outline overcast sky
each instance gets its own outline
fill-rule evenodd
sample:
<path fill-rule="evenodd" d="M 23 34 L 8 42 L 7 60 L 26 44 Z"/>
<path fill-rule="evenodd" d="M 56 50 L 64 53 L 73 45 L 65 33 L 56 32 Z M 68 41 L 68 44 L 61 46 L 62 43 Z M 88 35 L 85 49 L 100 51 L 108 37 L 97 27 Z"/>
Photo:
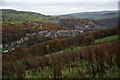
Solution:
<path fill-rule="evenodd" d="M 118 1 L 120 0 L 0 0 L 0 8 L 5 9 L 13 9 L 27 11 L 31 11 L 36 12 L 47 15 L 56 15 L 67 14 L 72 13 L 85 12 L 98 11 L 113 10 L 117 10 L 118 8 Z"/>

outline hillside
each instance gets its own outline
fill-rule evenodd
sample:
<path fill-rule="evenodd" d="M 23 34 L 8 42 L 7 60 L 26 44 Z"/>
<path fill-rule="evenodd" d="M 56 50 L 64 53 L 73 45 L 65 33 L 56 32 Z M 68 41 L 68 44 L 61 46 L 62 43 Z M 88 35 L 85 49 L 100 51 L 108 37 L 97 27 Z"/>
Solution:
<path fill-rule="evenodd" d="M 118 24 L 118 17 L 114 17 L 110 18 L 108 18 L 97 20 L 101 22 L 106 26 L 111 27 L 119 25 Z"/>
<path fill-rule="evenodd" d="M 2 9 L 2 19 L 5 20 L 11 21 L 13 23 L 22 23 L 22 22 L 30 20 L 31 21 L 41 21 L 51 23 L 56 23 L 57 19 L 56 17 L 49 16 L 38 13 L 26 11 L 20 11 L 9 9 Z"/>
<path fill-rule="evenodd" d="M 9 77 L 9 74 L 5 75 L 6 72 L 7 74 L 10 70 L 13 76 L 15 75 L 18 74 L 20 75 L 25 78 L 39 78 L 37 79 L 46 78 L 63 78 L 67 79 L 72 78 L 94 78 L 110 78 L 108 77 L 114 78 L 118 78 L 119 76 L 119 72 L 120 70 L 116 62 L 116 59 L 119 58 L 116 54 L 118 54 L 117 46 L 116 46 L 118 42 L 116 41 L 112 41 L 112 40 L 109 42 L 99 43 L 91 45 L 74 46 L 70 48 L 56 52 L 49 54 L 48 54 L 41 56 L 32 56 L 28 54 L 30 52 L 23 53 L 22 51 L 27 49 L 17 49 L 20 51 L 15 51 L 13 55 L 9 55 L 5 54 L 2 55 L 4 63 L 3 65 L 4 73 L 3 78 Z M 18 73 L 16 73 L 16 72 L 16 67 L 18 71 Z M 22 76 L 24 74 L 20 73 L 22 72 L 26 73 Z M 49 46 L 47 50 L 50 50 Z M 8 64 L 4 64 L 8 62 L 10 63 Z M 16 57 L 21 56 L 17 59 Z M 10 67 L 9 69 L 8 66 L 10 66 Z M 11 65 L 12 66 L 14 67 L 12 67 L 11 69 Z M 22 54 L 22 56 L 19 55 Z M 111 73 L 115 72 L 114 73 L 114 74 Z M 10 78 L 12 78 L 11 75 Z M 18 75 L 17 79 L 19 77 Z M 19 60 L 20 62 L 17 61 Z M 26 66 L 25 68 L 23 67 Z M 13 70 L 11 71 L 12 68 Z M 116 34 L 115 36 L 117 36 Z M 110 37 L 112 37 L 111 35 Z M 106 39 L 108 39 L 107 37 Z M 25 63 L 22 63 L 23 62 Z M 13 71 L 14 69 L 14 72 Z M 16 79 L 16 76 L 15 77 Z"/>
<path fill-rule="evenodd" d="M 60 17 L 67 17 L 80 18 L 94 19 L 98 20 L 99 19 L 109 18 L 113 17 L 117 17 L 118 15 L 118 11 L 100 11 L 96 12 L 88 12 L 76 13 L 64 15 L 60 15 Z"/>
<path fill-rule="evenodd" d="M 40 21 L 48 23 L 59 23 L 59 19 L 61 19 L 58 17 L 69 17 L 67 18 L 71 17 L 76 18 L 81 18 L 81 19 L 85 18 L 90 19 L 95 19 L 96 21 L 96 19 L 100 22 L 104 24 L 104 25 L 109 27 L 116 26 L 117 22 L 117 13 L 119 12 L 115 11 L 108 11 L 94 12 L 90 12 L 78 13 L 65 15 L 61 15 L 57 17 L 50 16 L 41 14 L 39 13 L 27 11 L 19 11 L 11 9 L 1 9 L 2 11 L 2 15 L 0 14 L 2 16 L 3 22 L 4 24 L 4 21 L 7 21 L 7 23 L 18 24 L 20 24 L 26 21 Z"/>

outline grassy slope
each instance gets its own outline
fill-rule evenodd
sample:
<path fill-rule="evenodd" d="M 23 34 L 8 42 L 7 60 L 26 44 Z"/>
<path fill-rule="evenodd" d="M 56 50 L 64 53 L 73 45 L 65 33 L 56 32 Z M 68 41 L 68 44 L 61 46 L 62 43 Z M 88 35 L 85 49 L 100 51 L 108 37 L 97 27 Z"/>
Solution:
<path fill-rule="evenodd" d="M 118 39 L 118 35 L 115 35 L 111 36 L 99 39 L 95 40 L 95 43 L 105 42 L 106 41 L 110 41 Z"/>
<path fill-rule="evenodd" d="M 47 55 L 46 56 L 50 58 L 58 57 L 57 56 L 57 55 L 61 55 L 73 53 L 82 51 L 80 50 L 87 47 L 88 47 L 92 46 L 90 45 L 87 46 L 77 46 L 66 49 L 58 52 Z M 61 69 L 64 69 L 62 70 L 64 79 L 65 77 L 74 78 L 80 78 L 80 75 L 78 75 L 78 67 L 74 67 L 70 69 L 72 70 L 70 72 L 69 69 L 65 67 Z M 49 69 L 41 71 L 39 74 L 38 76 L 38 74 L 34 75 L 29 75 L 30 77 L 39 78 L 44 78 L 49 75 L 52 75 L 51 77 L 53 77 L 53 74 L 52 76 L 53 72 L 53 69 L 49 67 L 46 67 Z M 87 70 L 84 66 L 86 65 L 86 61 L 82 60 L 84 61 L 82 61 L 78 62 L 80 61 L 72 62 L 71 61 L 71 65 L 72 65 L 80 63 L 79 66 L 79 70 L 83 72 L 80 73 L 86 74 L 84 75 L 88 78 L 91 77 L 90 73 L 86 73 Z M 115 35 L 111 36 L 99 39 L 95 40 L 95 43 L 99 43 L 107 41 L 112 41 L 118 39 L 118 35 Z M 109 77 L 113 77 L 112 76 L 114 77 L 116 75 L 112 75 L 112 74 L 108 72 Z M 116 68 L 115 68 L 116 70 L 118 69 Z M 117 74 L 119 73 L 114 73 Z M 98 77 L 97 75 L 96 78 Z M 30 70 L 29 72 L 31 72 Z M 43 74 L 45 75 L 42 75 Z M 81 75 L 82 77 L 82 74 Z"/>
<path fill-rule="evenodd" d="M 72 62 L 69 64 L 74 65 L 79 64 L 78 67 L 72 67 L 70 71 L 69 72 L 69 68 L 65 67 L 62 68 L 62 73 L 64 74 L 62 74 L 64 78 L 68 78 L 66 77 L 71 78 L 79 78 L 84 77 L 85 74 L 85 77 L 90 78 L 92 76 L 91 73 L 86 72 L 88 71 L 85 66 L 86 64 L 87 66 L 87 62 L 84 60 L 80 60 L 82 61 L 78 61 Z M 32 74 L 34 73 L 30 70 L 26 70 L 25 74 L 26 72 L 26 74 L 29 73 L 29 75 L 25 75 L 26 78 L 47 78 L 47 77 L 51 78 L 55 77 L 53 75 L 53 68 L 52 68 L 48 66 L 49 67 L 45 67 L 45 69 L 40 71 L 41 72 L 36 72 L 36 74 Z M 91 47 L 93 46 L 89 45 L 87 46 L 78 46 L 70 48 L 63 50 L 62 51 L 47 55 L 46 56 L 50 58 L 54 58 L 58 56 L 59 54 L 59 56 L 67 54 L 75 53 L 76 52 L 80 52 L 81 50 L 82 49 L 88 47 L 92 46 Z M 118 35 L 114 35 L 112 36 L 111 36 L 95 40 L 96 44 L 97 43 L 103 42 L 107 40 L 108 41 L 110 41 L 118 39 L 118 37 L 117 37 Z M 105 74 L 109 77 L 118 77 L 115 75 L 118 75 L 118 72 L 116 72 L 113 74 L 110 72 L 105 72 L 108 74 Z M 116 67 L 115 66 L 113 70 L 118 71 L 120 70 Z M 81 74 L 81 75 L 78 74 L 78 70 L 80 70 Z M 96 75 L 96 78 L 98 78 L 100 77 Z"/>
<path fill-rule="evenodd" d="M 21 13 L 17 14 L 16 12 L 14 13 L 8 13 L 7 11 L 3 11 L 2 16 L 5 16 L 1 19 L 6 19 L 11 21 L 8 22 L 16 24 L 17 22 L 17 24 L 22 23 L 25 21 L 29 20 L 32 21 L 42 21 L 51 23 L 55 23 L 58 21 L 56 20 L 50 20 L 46 19 L 48 18 L 48 16 L 40 14 L 35 14 L 23 13 L 19 14 Z M 49 18 L 55 19 L 55 17 L 51 17 Z"/>
<path fill-rule="evenodd" d="M 59 52 L 48 55 L 46 56 L 50 57 L 54 57 L 53 58 L 58 55 L 64 55 L 65 52 L 67 54 L 79 52 L 84 48 L 91 47 L 93 46 L 89 45 L 85 46 L 87 45 L 83 46 L 77 46 L 70 48 L 64 50 Z M 70 69 L 73 71 L 71 72 L 70 73 L 68 68 L 63 68 L 63 76 L 65 77 L 66 76 L 70 78 L 74 78 L 78 77 L 79 79 L 80 75 L 79 77 L 77 70 L 79 69 L 76 67 Z M 118 35 L 113 35 L 108 37 L 107 37 L 95 40 L 95 43 L 99 43 L 109 41 L 117 40 L 118 39 Z M 75 64 L 80 63 L 79 66 L 79 68 L 82 72 L 83 73 L 87 73 L 85 72 L 86 70 L 84 66 L 86 65 L 86 63 L 84 60 L 79 62 L 78 61 L 76 62 L 72 62 L 70 63 L 74 65 Z M 90 74 L 86 74 L 86 77 L 90 77 L 91 75 Z M 112 77 L 116 76 L 109 73 L 109 76 L 114 76 Z M 97 75 L 96 78 L 98 77 Z M 117 74 L 116 72 L 115 74 Z"/>
<path fill-rule="evenodd" d="M 3 12 L 2 16 L 3 15 L 4 16 L 3 19 L 14 20 L 24 20 L 22 21 L 31 19 L 34 20 L 41 20 L 38 18 L 42 18 L 45 17 L 41 15 L 27 14 L 23 14 L 25 13 L 21 14 L 11 13 Z"/>

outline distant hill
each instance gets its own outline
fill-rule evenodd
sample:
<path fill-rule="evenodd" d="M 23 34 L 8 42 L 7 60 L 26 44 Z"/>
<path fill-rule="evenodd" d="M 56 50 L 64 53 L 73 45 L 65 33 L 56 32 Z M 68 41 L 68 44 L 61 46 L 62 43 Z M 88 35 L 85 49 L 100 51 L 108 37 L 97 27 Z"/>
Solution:
<path fill-rule="evenodd" d="M 19 23 L 23 23 L 25 21 L 29 21 L 27 20 L 34 21 L 40 21 L 48 23 L 59 23 L 60 18 L 61 19 L 60 17 L 64 17 L 62 18 L 66 17 L 70 18 L 70 17 L 74 18 L 78 18 L 83 19 L 83 18 L 92 19 L 98 20 L 98 21 L 103 23 L 105 25 L 109 27 L 116 26 L 117 24 L 118 11 L 107 11 L 91 12 L 76 13 L 72 14 L 62 15 L 56 17 L 52 16 L 44 15 L 39 13 L 27 11 L 19 11 L 11 9 L 1 9 L 0 10 L 2 10 L 2 14 L 0 14 L 1 17 L 2 15 L 2 19 L 5 20 L 6 20 L 10 23 L 18 24 Z"/>
<path fill-rule="evenodd" d="M 17 21 L 18 22 L 29 21 L 27 20 L 36 21 L 42 21 L 46 22 L 55 23 L 57 19 L 56 18 L 56 17 L 49 16 L 34 12 L 26 11 L 19 11 L 11 9 L 1 9 L 2 11 L 2 19 L 4 20 L 8 20 L 16 22 Z"/>
<path fill-rule="evenodd" d="M 118 25 L 118 18 L 120 18 L 120 17 L 114 17 L 110 18 L 107 18 L 98 20 L 98 21 L 103 23 L 105 26 L 109 27 L 113 27 L 114 25 L 114 27 Z"/>
<path fill-rule="evenodd" d="M 64 15 L 59 15 L 59 17 L 67 17 L 80 18 L 94 19 L 98 20 L 99 19 L 103 19 L 108 18 L 117 17 L 118 15 L 118 11 L 100 11 L 96 12 L 88 12 L 76 13 Z"/>

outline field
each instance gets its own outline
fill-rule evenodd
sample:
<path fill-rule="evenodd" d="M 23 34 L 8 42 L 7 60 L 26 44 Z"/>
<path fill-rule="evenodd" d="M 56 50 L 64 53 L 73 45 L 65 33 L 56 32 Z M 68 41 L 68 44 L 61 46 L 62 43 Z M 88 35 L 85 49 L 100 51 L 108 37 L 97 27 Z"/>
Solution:
<path fill-rule="evenodd" d="M 57 23 L 57 21 L 55 17 L 49 17 L 41 14 L 37 15 L 39 14 L 23 14 L 9 13 L 4 13 L 3 16 L 5 16 L 1 19 L 6 20 L 4 19 L 9 20 L 11 20 L 7 22 L 15 24 L 17 24 L 15 23 L 20 24 L 24 22 L 25 21 L 29 21 L 27 20 L 34 21 L 41 21 L 49 23 Z M 48 18 L 52 18 L 53 20 L 49 20 Z M 55 19 L 56 20 L 54 20 L 54 19 Z"/>
<path fill-rule="evenodd" d="M 95 43 L 106 42 L 106 41 L 110 41 L 118 39 L 118 35 L 113 35 L 108 37 L 107 37 L 95 40 Z"/>

